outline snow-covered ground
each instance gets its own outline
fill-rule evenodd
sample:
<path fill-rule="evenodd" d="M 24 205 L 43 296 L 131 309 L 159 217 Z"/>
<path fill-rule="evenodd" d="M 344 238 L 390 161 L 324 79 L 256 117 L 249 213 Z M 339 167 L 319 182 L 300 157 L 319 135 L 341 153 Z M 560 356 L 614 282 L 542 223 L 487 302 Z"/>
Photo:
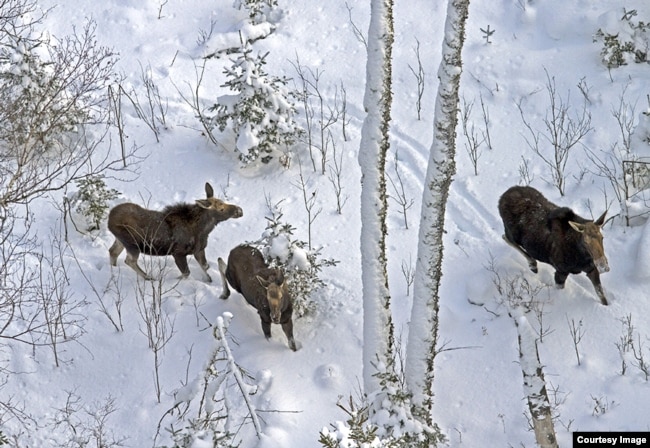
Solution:
<path fill-rule="evenodd" d="M 211 326 L 225 311 L 234 314 L 230 327 L 234 360 L 254 378 L 259 390 L 251 399 L 260 416 L 263 434 L 259 441 L 250 422 L 239 431 L 243 447 L 317 447 L 319 430 L 346 417 L 336 402 L 358 396 L 361 385 L 363 324 L 359 244 L 360 172 L 357 160 L 363 115 L 366 51 L 354 28 L 367 32 L 370 2 L 279 1 L 283 16 L 275 33 L 255 45 L 268 51 L 267 72 L 296 79 L 295 62 L 320 73 L 320 91 L 331 108 L 342 85 L 346 91 L 348 141 L 343 140 L 339 122 L 333 132 L 341 159 L 344 203 L 342 214 L 336 213 L 335 193 L 328 176 L 312 171 L 307 152 L 298 149 L 289 170 L 272 163 L 242 166 L 232 149 L 233 137 L 223 135 L 218 147 L 206 140 L 191 109 L 184 100 L 196 84 L 201 55 L 233 39 L 243 17 L 230 0 L 205 1 L 109 0 L 103 2 L 42 0 L 39 5 L 51 9 L 45 23 L 52 35 L 63 36 L 80 28 L 88 17 L 95 21 L 98 42 L 117 51 L 125 90 L 143 89 L 142 70 L 152 77 L 167 105 L 166 126 L 158 143 L 150 129 L 127 107 L 126 133 L 144 159 L 137 175 L 125 173 L 107 182 L 122 194 L 120 199 L 159 209 L 168 204 L 203 198 L 205 181 L 212 183 L 218 196 L 243 208 L 244 217 L 222 223 L 210 236 L 207 252 L 213 284 L 203 283 L 198 263 L 190 261 L 191 277 L 176 284 L 178 271 L 169 258 L 165 272 L 163 307 L 173 321 L 173 333 L 160 356 L 161 400 L 156 397 L 153 356 L 135 300 L 136 274 L 120 260 L 116 269 L 108 265 L 108 248 L 113 240 L 105 226 L 93 237 L 71 232 L 71 242 L 80 264 L 69 258 L 70 290 L 83 305 L 83 336 L 60 347 L 60 367 L 55 366 L 51 350 L 10 343 L 4 353 L 11 374 L 0 392 L 22 403 L 33 418 L 26 427 L 11 419 L 1 430 L 6 434 L 20 434 L 25 447 L 75 446 L 65 424 L 53 425 L 71 392 L 79 399 L 76 417 L 90 424 L 93 412 L 111 399 L 114 407 L 105 424 L 124 447 L 151 447 L 158 424 L 174 403 L 174 393 L 201 374 L 214 345 Z M 542 317 L 529 316 L 533 327 L 544 334 L 539 351 L 557 420 L 555 424 L 560 446 L 570 446 L 571 431 L 649 431 L 650 385 L 631 352 L 626 353 L 627 371 L 621 375 L 622 358 L 616 345 L 625 331 L 622 321 L 630 317 L 637 349 L 650 360 L 648 287 L 650 276 L 650 232 L 643 215 L 626 227 L 610 181 L 601 175 L 589 152 L 603 157 L 622 144 L 622 134 L 613 112 L 622 107 L 638 129 L 632 144 L 639 155 L 649 151 L 643 134 L 648 125 L 650 67 L 645 62 L 608 70 L 600 59 L 601 43 L 592 41 L 599 27 L 614 27 L 624 12 L 619 0 L 510 0 L 471 3 L 463 59 L 462 100 L 473 105 L 470 124 L 480 138 L 488 128 L 491 145 L 481 144 L 475 176 L 461 125 L 458 129 L 457 169 L 447 210 L 443 283 L 441 292 L 440 339 L 446 346 L 436 360 L 434 417 L 453 446 L 534 446 L 534 435 L 529 429 L 515 327 L 494 285 L 494 269 L 505 278 L 521 275 L 541 289 L 537 298 Z M 409 202 L 407 230 L 397 202 L 391 201 L 388 247 L 392 301 L 396 331 L 405 347 L 411 307 L 403 267 L 415 266 L 419 212 L 428 150 L 431 144 L 433 111 L 446 2 L 396 1 L 391 145 Z M 264 339 L 256 312 L 237 294 L 223 302 L 216 261 L 239 243 L 259 239 L 267 225 L 268 203 L 281 202 L 284 220 L 296 227 L 296 236 L 306 241 L 308 222 L 300 181 L 299 156 L 308 193 L 313 193 L 319 213 L 312 222 L 312 243 L 340 264 L 322 270 L 325 286 L 316 296 L 317 312 L 294 321 L 299 351 L 291 352 L 278 325 L 270 342 Z M 552 268 L 542 265 L 537 276 L 529 271 L 525 260 L 501 239 L 502 227 L 495 204 L 508 187 L 529 181 L 555 203 L 571 207 L 584 218 L 596 218 L 608 207 L 611 220 L 602 228 L 611 271 L 601 277 L 610 305 L 601 306 L 586 275 L 570 276 L 564 290 L 554 289 Z M 549 82 L 576 117 L 585 101 L 593 128 L 569 156 L 564 197 L 552 184 L 549 167 L 529 147 L 531 136 L 521 116 L 544 135 L 544 120 L 549 110 Z M 223 93 L 225 59 L 208 61 L 200 95 L 206 107 Z M 46 241 L 61 214 L 49 200 L 42 200 L 35 212 L 37 234 Z M 122 312 L 123 330 L 118 332 L 101 310 L 94 288 L 110 307 L 118 293 L 125 297 Z M 650 7 L 645 0 L 628 0 L 624 8 L 638 11 L 632 21 L 650 21 Z M 417 115 L 417 49 L 425 76 L 421 120 Z M 649 209 L 640 200 L 629 204 L 636 215 Z M 576 354 L 570 328 L 582 334 Z M 170 444 L 164 429 L 156 445 Z M 388 174 L 398 180 L 392 159 Z M 211 29 L 205 45 L 197 43 Z M 549 146 L 541 137 L 542 152 Z"/>

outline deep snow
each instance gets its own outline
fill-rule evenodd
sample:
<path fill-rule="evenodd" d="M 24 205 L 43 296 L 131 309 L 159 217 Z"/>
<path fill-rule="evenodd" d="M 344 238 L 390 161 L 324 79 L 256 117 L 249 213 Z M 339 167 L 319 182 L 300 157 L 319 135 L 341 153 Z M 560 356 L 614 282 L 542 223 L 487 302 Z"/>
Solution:
<path fill-rule="evenodd" d="M 70 258 L 71 288 L 77 298 L 86 298 L 84 331 L 79 341 L 62 346 L 63 365 L 55 367 L 50 351 L 12 344 L 6 357 L 13 372 L 1 393 L 22 400 L 41 428 L 9 422 L 7 434 L 22 433 L 25 446 L 47 447 L 65 443 L 68 433 L 48 427 L 72 390 L 88 410 L 112 396 L 116 409 L 106 422 L 127 447 L 150 447 L 158 422 L 173 403 L 173 393 L 200 373 L 213 346 L 211 323 L 227 311 L 234 314 L 230 326 L 235 361 L 255 378 L 260 389 L 251 399 L 259 411 L 264 435 L 258 443 L 250 423 L 242 431 L 243 447 L 316 447 L 320 429 L 346 417 L 335 403 L 358 395 L 362 374 L 362 307 L 359 244 L 360 172 L 357 160 L 363 114 L 366 50 L 354 32 L 350 19 L 365 34 L 368 28 L 369 2 L 334 1 L 317 5 L 307 0 L 279 1 L 284 16 L 275 33 L 258 44 L 269 52 L 267 71 L 295 78 L 291 61 L 322 72 L 321 89 L 332 105 L 336 86 L 346 86 L 350 141 L 336 140 L 343 160 L 345 205 L 341 216 L 336 213 L 332 188 L 326 176 L 313 172 L 303 159 L 303 172 L 323 211 L 313 222 L 313 244 L 323 247 L 323 256 L 340 260 L 339 266 L 322 270 L 326 286 L 317 294 L 318 312 L 294 322 L 299 351 L 291 352 L 278 326 L 270 343 L 264 340 L 256 313 L 236 293 L 223 302 L 215 260 L 240 242 L 258 240 L 266 225 L 266 195 L 274 203 L 281 201 L 285 219 L 306 239 L 307 218 L 298 182 L 299 170 L 296 158 L 289 170 L 275 164 L 242 167 L 232 151 L 233 137 L 224 136 L 219 148 L 205 140 L 191 110 L 181 97 L 196 83 L 195 60 L 216 45 L 232 41 L 241 16 L 231 2 L 109 0 L 103 3 L 47 0 L 38 3 L 51 9 L 46 22 L 53 36 L 65 35 L 89 17 L 97 22 L 97 41 L 118 51 L 126 87 L 142 88 L 141 69 L 147 69 L 168 102 L 168 125 L 159 142 L 136 115 L 127 116 L 126 133 L 146 157 L 139 174 L 110 179 L 109 186 L 122 192 L 121 199 L 159 208 L 170 203 L 204 197 L 203 183 L 210 181 L 219 195 L 243 208 L 244 218 L 223 222 L 211 235 L 207 252 L 214 284 L 203 283 L 199 266 L 191 260 L 192 278 L 178 283 L 163 304 L 174 320 L 174 333 L 161 358 L 162 403 L 156 401 L 153 380 L 153 362 L 133 295 L 136 276 L 120 259 L 119 268 L 109 268 L 107 251 L 113 239 L 104 227 L 95 239 L 73 233 L 72 243 L 84 273 L 111 304 L 113 278 L 127 297 L 123 312 L 124 331 L 117 332 L 99 309 L 97 298 Z M 630 358 L 625 376 L 620 374 L 621 360 L 615 344 L 623 333 L 621 319 L 630 315 L 646 357 L 650 357 L 648 292 L 650 235 L 643 216 L 628 227 L 616 217 L 603 228 L 611 272 L 601 277 L 610 305 L 601 306 L 586 275 L 570 276 L 564 291 L 553 288 L 553 271 L 545 265 L 535 277 L 522 257 L 504 243 L 496 205 L 500 193 L 521 180 L 522 159 L 528 160 L 532 184 L 554 202 L 571 207 L 583 217 L 596 217 L 609 206 L 609 217 L 620 212 L 608 181 L 594 174 L 584 148 L 607 152 L 622 137 L 612 114 L 622 94 L 643 127 L 647 109 L 648 64 L 634 64 L 610 70 L 602 65 L 593 34 L 623 8 L 619 0 L 471 2 L 460 94 L 474 105 L 472 121 L 481 130 L 480 97 L 488 109 L 492 150 L 483 145 L 475 177 L 459 125 L 456 174 L 448 204 L 439 339 L 447 345 L 436 361 L 434 418 L 448 437 L 450 446 L 535 446 L 525 415 L 526 408 L 515 326 L 497 294 L 489 264 L 506 276 L 521 275 L 542 289 L 544 339 L 538 349 L 559 418 L 555 424 L 560 446 L 570 446 L 571 431 L 627 430 L 649 431 L 650 384 Z M 422 184 L 432 135 L 432 116 L 446 2 L 408 1 L 395 3 L 394 92 L 391 134 L 407 196 L 415 202 L 408 212 L 408 231 L 394 201 L 390 205 L 388 251 L 394 323 L 403 345 L 407 337 L 411 303 L 401 266 L 415 263 Z M 556 80 L 557 93 L 579 109 L 583 95 L 577 85 L 586 85 L 593 130 L 569 156 L 566 196 L 560 197 L 543 162 L 528 148 L 518 103 L 538 130 L 547 111 L 546 72 Z M 206 107 L 223 93 L 223 60 L 209 62 L 201 92 Z M 50 201 L 40 201 L 37 216 L 38 235 L 47 235 L 60 215 Z M 417 40 L 426 77 L 421 121 L 416 114 L 417 83 L 409 66 L 417 69 Z M 569 330 L 569 321 L 583 325 L 579 366 Z M 628 0 L 624 7 L 638 10 L 638 20 L 650 21 L 650 7 L 642 0 Z M 174 287 L 178 271 L 168 259 L 165 284 Z M 199 33 L 212 25 L 210 45 L 197 45 Z M 482 30 L 489 25 L 495 32 L 486 44 Z M 648 210 L 637 201 L 635 210 Z"/>

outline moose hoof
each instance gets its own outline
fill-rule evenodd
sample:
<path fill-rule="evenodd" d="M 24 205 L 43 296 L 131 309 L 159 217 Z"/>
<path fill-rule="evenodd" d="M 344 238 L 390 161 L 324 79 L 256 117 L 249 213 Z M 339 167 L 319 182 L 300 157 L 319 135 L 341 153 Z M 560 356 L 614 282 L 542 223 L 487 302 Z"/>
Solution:
<path fill-rule="evenodd" d="M 229 294 L 224 294 L 226 293 L 219 295 L 219 299 L 223 300 L 227 300 L 229 298 Z"/>
<path fill-rule="evenodd" d="M 556 283 L 555 285 L 556 289 L 564 289 L 565 285 L 564 283 Z"/>
<path fill-rule="evenodd" d="M 290 340 L 288 345 L 291 350 L 295 352 L 296 350 L 297 352 L 297 347 L 295 341 L 296 340 Z"/>

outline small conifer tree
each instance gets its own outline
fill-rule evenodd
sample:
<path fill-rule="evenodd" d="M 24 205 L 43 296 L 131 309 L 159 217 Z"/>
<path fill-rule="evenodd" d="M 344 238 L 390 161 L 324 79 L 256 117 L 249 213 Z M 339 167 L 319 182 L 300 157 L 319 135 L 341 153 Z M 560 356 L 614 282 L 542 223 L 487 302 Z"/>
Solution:
<path fill-rule="evenodd" d="M 296 111 L 292 99 L 293 95 L 287 88 L 288 80 L 284 77 L 271 76 L 264 70 L 267 54 L 255 54 L 250 43 L 246 42 L 235 52 L 236 56 L 232 61 L 232 65 L 224 70 L 228 80 L 223 86 L 229 88 L 234 94 L 221 96 L 210 110 L 217 113 L 210 120 L 223 132 L 230 123 L 236 135 L 236 149 L 239 153 L 240 160 L 246 164 L 259 158 L 266 163 L 272 158 L 271 153 L 283 145 L 289 146 L 294 142 L 300 131 L 294 117 Z"/>
<path fill-rule="evenodd" d="M 634 19 L 638 14 L 636 10 L 628 10 L 624 8 L 618 21 L 611 21 L 617 25 L 607 27 L 599 28 L 595 34 L 594 41 L 602 43 L 601 56 L 603 63 L 609 68 L 616 68 L 631 62 L 638 63 L 648 62 L 650 47 L 650 23 L 641 20 L 635 21 Z M 609 14 L 621 14 L 618 10 Z"/>
<path fill-rule="evenodd" d="M 101 174 L 96 176 L 92 176 L 76 181 L 79 190 L 72 195 L 70 201 L 75 208 L 75 211 L 83 216 L 86 221 L 86 230 L 91 231 L 99 230 L 101 222 L 105 220 L 109 206 L 109 202 L 117 198 L 120 194 L 117 190 L 108 188 Z"/>

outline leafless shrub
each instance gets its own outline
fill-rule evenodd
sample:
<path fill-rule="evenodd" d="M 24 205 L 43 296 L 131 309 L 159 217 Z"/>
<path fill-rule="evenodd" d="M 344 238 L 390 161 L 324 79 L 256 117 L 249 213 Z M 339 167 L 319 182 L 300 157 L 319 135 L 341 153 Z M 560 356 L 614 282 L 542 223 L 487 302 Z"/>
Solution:
<path fill-rule="evenodd" d="M 135 293 L 137 308 L 143 324 L 140 328 L 140 332 L 145 336 L 153 356 L 154 371 L 154 388 L 158 402 L 161 402 L 162 386 L 160 380 L 160 369 L 163 359 L 164 349 L 173 337 L 175 320 L 164 308 L 164 302 L 171 293 L 175 291 L 178 282 L 169 285 L 164 281 L 166 268 L 165 260 L 153 260 L 149 263 L 158 265 L 155 280 L 149 281 L 138 277 L 135 288 Z M 146 272 L 152 272 L 152 267 L 148 267 Z"/>
<path fill-rule="evenodd" d="M 637 334 L 637 343 L 631 346 L 634 359 L 631 363 L 636 367 L 643 373 L 646 382 L 650 377 L 650 365 L 645 357 L 644 350 L 644 345 L 641 339 L 640 334 Z"/>
<path fill-rule="evenodd" d="M 422 100 L 425 86 L 424 81 L 425 75 L 420 55 L 420 42 L 416 38 L 416 46 L 414 50 L 416 56 L 417 64 L 417 70 L 413 68 L 410 64 L 408 66 L 410 70 L 416 78 L 417 86 L 416 107 L 417 115 L 417 119 L 421 120 Z"/>
<path fill-rule="evenodd" d="M 394 154 L 394 159 L 393 164 L 394 168 L 395 178 L 389 174 L 387 176 L 394 192 L 389 196 L 399 207 L 400 214 L 402 215 L 405 229 L 409 229 L 407 213 L 414 203 L 414 199 L 407 196 L 406 189 L 402 177 L 399 165 L 399 157 L 397 149 Z"/>
<path fill-rule="evenodd" d="M 612 108 L 611 112 L 617 123 L 621 136 L 622 145 L 626 153 L 630 153 L 632 141 L 632 136 L 635 126 L 634 120 L 636 107 L 636 104 L 631 104 L 626 101 L 625 94 L 627 89 L 626 85 L 619 97 L 619 102 L 616 108 Z"/>
<path fill-rule="evenodd" d="M 61 439 L 56 444 L 56 448 L 86 448 L 92 446 L 100 448 L 115 448 L 125 446 L 126 437 L 117 436 L 109 424 L 110 416 L 117 411 L 114 397 L 109 395 L 103 402 L 96 402 L 89 405 L 84 404 L 79 396 L 73 392 L 68 392 L 66 403 L 63 407 L 57 410 L 53 420 L 54 431 L 61 431 L 62 434 L 55 434 L 54 439 Z"/>
<path fill-rule="evenodd" d="M 415 278 L 415 274 L 414 267 L 412 263 L 411 257 L 409 254 L 409 259 L 408 263 L 404 260 L 402 260 L 401 267 L 401 271 L 404 277 L 407 286 L 406 291 L 406 295 L 409 296 L 410 294 L 410 289 L 413 283 Z"/>
<path fill-rule="evenodd" d="M 329 174 L 328 178 L 333 188 L 336 199 L 336 208 L 338 215 L 342 214 L 342 208 L 347 202 L 348 196 L 343 194 L 343 184 L 342 180 L 343 168 L 343 154 L 337 152 L 337 145 L 332 141 L 332 160 L 329 164 Z"/>
<path fill-rule="evenodd" d="M 464 97 L 462 100 L 461 117 L 461 122 L 464 136 L 466 140 L 465 145 L 466 150 L 472 164 L 474 170 L 474 174 L 478 176 L 478 160 L 481 155 L 480 146 L 485 142 L 485 137 L 479 138 L 478 134 L 472 121 L 471 120 L 471 115 L 474 103 L 473 101 L 468 103 Z"/>
<path fill-rule="evenodd" d="M 572 149 L 581 142 L 584 137 L 592 130 L 591 123 L 591 115 L 588 109 L 587 99 L 583 99 L 581 107 L 577 113 L 571 114 L 571 108 L 570 93 L 564 98 L 558 94 L 554 78 L 546 72 L 547 81 L 545 86 L 549 102 L 549 107 L 543 121 L 543 129 L 540 130 L 528 121 L 521 102 L 517 103 L 523 123 L 528 135 L 526 141 L 530 149 L 547 165 L 551 172 L 551 184 L 557 188 L 560 194 L 564 195 L 566 184 L 566 166 Z M 547 144 L 551 147 L 551 152 L 544 148 Z"/>
<path fill-rule="evenodd" d="M 38 257 L 38 266 L 39 278 L 36 290 L 36 295 L 42 315 L 44 325 L 43 329 L 44 339 L 42 343 L 50 347 L 54 356 L 56 366 L 60 366 L 59 345 L 77 340 L 84 332 L 83 326 L 86 319 L 81 309 L 87 305 L 86 299 L 78 299 L 70 288 L 70 279 L 68 273 L 68 247 L 58 234 L 52 232 L 47 251 Z"/>
<path fill-rule="evenodd" d="M 342 80 L 339 89 L 341 93 L 341 106 L 340 110 L 341 114 L 342 134 L 342 138 L 346 143 L 349 139 L 347 132 L 347 127 L 351 119 L 348 118 L 347 109 L 347 92 Z"/>
<path fill-rule="evenodd" d="M 530 160 L 522 156 L 522 161 L 519 166 L 520 179 L 523 185 L 530 185 L 534 179 L 534 175 L 530 171 Z"/>
<path fill-rule="evenodd" d="M 632 322 L 632 315 L 629 314 L 619 320 L 622 325 L 622 334 L 619 339 L 615 344 L 619 352 L 621 359 L 621 375 L 625 374 L 627 370 L 628 362 L 639 370 L 643 375 L 646 382 L 650 377 L 650 364 L 647 360 L 644 352 L 645 346 L 641 338 L 641 334 L 637 332 Z"/>
<path fill-rule="evenodd" d="M 581 362 L 579 352 L 579 345 L 584 335 L 585 329 L 584 331 L 582 319 L 581 321 L 580 319 L 576 325 L 575 319 L 571 318 L 570 321 L 567 315 L 566 318 L 573 344 L 575 354 L 577 359 L 578 365 L 581 365 Z"/>
<path fill-rule="evenodd" d="M 108 87 L 108 96 L 110 108 L 109 111 L 109 123 L 110 123 L 117 128 L 118 135 L 122 156 L 123 165 L 126 169 L 127 164 L 126 138 L 124 120 L 122 112 L 122 101 L 123 89 L 121 85 L 117 85 L 117 87 L 111 86 Z"/>
<path fill-rule="evenodd" d="M 494 258 L 492 256 L 485 267 L 490 273 L 492 277 L 492 281 L 498 295 L 497 302 L 509 308 L 516 307 L 522 307 L 527 313 L 539 307 L 539 296 L 546 286 L 540 284 L 536 285 L 531 284 L 523 275 L 510 275 L 499 270 L 495 264 Z"/>
<path fill-rule="evenodd" d="M 480 95 L 480 101 L 483 121 L 484 129 L 481 130 L 484 141 L 487 145 L 489 150 L 493 149 L 489 130 L 490 126 L 490 119 L 489 110 L 487 106 L 484 101 L 482 93 Z"/>
<path fill-rule="evenodd" d="M 201 130 L 205 136 L 212 143 L 217 146 L 220 146 L 219 142 L 213 132 L 214 128 L 210 117 L 205 113 L 206 109 L 201 102 L 200 97 L 201 99 L 200 93 L 206 68 L 206 63 L 204 60 L 202 65 L 195 64 L 194 68 L 195 72 L 195 78 L 194 85 L 186 81 L 186 85 L 189 90 L 189 94 L 184 93 L 178 86 L 174 85 L 177 91 L 183 100 L 191 109 L 201 125 Z"/>
<path fill-rule="evenodd" d="M 164 15 L 163 17 L 163 10 L 164 6 L 166 6 L 169 0 L 159 0 L 158 16 L 157 17 L 159 20 L 165 17 Z"/>
<path fill-rule="evenodd" d="M 367 51 L 368 45 L 365 36 L 363 33 L 355 23 L 352 16 L 352 12 L 353 8 L 346 2 L 345 6 L 347 7 L 349 17 L 349 21 L 352 27 L 353 31 L 354 34 L 358 41 L 362 43 L 366 49 Z"/>
<path fill-rule="evenodd" d="M 132 89 L 130 93 L 125 92 L 123 88 L 119 87 L 119 92 L 125 95 L 131 103 L 138 116 L 151 130 L 154 134 L 157 142 L 159 142 L 161 130 L 167 128 L 166 118 L 166 114 L 168 107 L 167 101 L 162 99 L 159 89 L 152 77 L 151 72 L 151 67 L 144 68 L 141 64 L 140 66 L 141 74 L 140 74 L 142 85 L 144 89 L 144 99 L 140 98 L 136 89 Z"/>
<path fill-rule="evenodd" d="M 312 226 L 317 217 L 318 217 L 322 211 L 322 209 L 319 205 L 317 208 L 317 189 L 312 189 L 308 186 L 308 182 L 304 177 L 302 169 L 302 165 L 299 161 L 300 168 L 298 181 L 293 184 L 296 187 L 301 190 L 305 210 L 307 214 L 308 234 L 308 249 L 312 251 Z"/>
<path fill-rule="evenodd" d="M 22 42 L 15 42 L 0 34 L 0 60 L 10 69 L 2 71 L 0 89 L 0 182 L 3 188 L 0 197 L 0 207 L 5 208 L 15 204 L 27 203 L 52 191 L 61 190 L 70 183 L 89 174 L 97 174 L 115 166 L 116 161 L 105 155 L 99 158 L 102 162 L 98 164 L 96 154 L 103 135 L 98 139 L 87 132 L 88 126 L 103 121 L 107 116 L 105 100 L 106 83 L 115 76 L 113 70 L 116 59 L 111 50 L 98 46 L 94 37 L 95 24 L 89 21 L 81 32 L 61 40 L 55 45 L 43 40 L 37 43 L 49 51 L 49 59 L 44 59 L 36 53 L 36 48 L 24 48 Z M 7 60 L 9 54 L 19 54 L 21 58 Z M 22 67 L 25 72 L 17 72 L 13 67 Z M 32 86 L 28 90 L 25 84 Z"/>
<path fill-rule="evenodd" d="M 297 95 L 302 106 L 306 122 L 304 135 L 309 152 L 313 170 L 317 172 L 317 163 L 314 154 L 317 150 L 320 155 L 320 168 L 321 174 L 326 174 L 327 163 L 331 147 L 334 142 L 332 136 L 331 129 L 341 118 L 347 106 L 345 102 L 340 106 L 339 101 L 339 88 L 335 87 L 333 98 L 333 106 L 328 105 L 320 84 L 323 72 L 318 69 L 314 70 L 304 67 L 296 56 L 296 62 L 291 62 L 297 74 Z"/>
<path fill-rule="evenodd" d="M 608 412 L 610 408 L 610 404 L 606 396 L 598 396 L 590 395 L 593 402 L 592 415 L 598 417 L 603 415 Z"/>
<path fill-rule="evenodd" d="M 623 327 L 623 331 L 619 339 L 615 344 L 619 352 L 621 360 L 621 375 L 625 375 L 627 368 L 627 364 L 626 355 L 634 344 L 634 327 L 632 323 L 632 315 L 629 314 L 619 320 Z"/>

